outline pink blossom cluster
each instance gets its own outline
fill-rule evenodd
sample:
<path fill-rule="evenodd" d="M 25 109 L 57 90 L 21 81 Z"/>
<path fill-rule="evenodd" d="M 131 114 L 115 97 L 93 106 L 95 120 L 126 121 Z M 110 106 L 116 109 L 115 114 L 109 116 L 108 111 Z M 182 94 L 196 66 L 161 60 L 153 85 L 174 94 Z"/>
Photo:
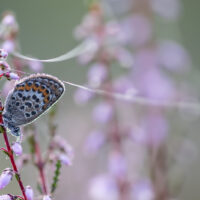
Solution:
<path fill-rule="evenodd" d="M 184 90 L 177 88 L 176 80 L 168 74 L 182 74 L 187 72 L 191 63 L 188 53 L 182 45 L 172 38 L 163 38 L 162 35 L 156 35 L 155 30 L 156 22 L 153 18 L 159 18 L 164 21 L 175 22 L 179 18 L 181 6 L 180 1 L 166 0 L 158 1 L 160 0 L 143 1 L 137 0 L 133 1 L 127 0 L 122 2 L 118 1 L 109 0 L 96 3 L 91 3 L 88 13 L 83 19 L 81 23 L 75 30 L 75 37 L 79 40 L 91 41 L 96 44 L 96 48 L 79 56 L 78 61 L 80 65 L 88 67 L 87 80 L 85 85 L 94 88 L 106 90 L 111 93 L 115 92 L 133 97 L 140 97 L 160 102 L 175 101 L 186 94 Z M 79 89 L 75 92 L 74 99 L 76 103 L 82 105 L 94 100 L 97 102 L 94 107 L 91 115 L 95 126 L 86 139 L 85 150 L 98 156 L 99 151 L 106 145 L 110 147 L 107 159 L 107 172 L 102 171 L 102 174 L 98 175 L 91 180 L 89 190 L 89 194 L 92 199 L 106 200 L 133 199 L 141 200 L 164 199 L 169 199 L 169 195 L 168 186 L 166 181 L 167 167 L 166 163 L 168 158 L 166 145 L 169 134 L 170 125 L 162 107 L 149 107 L 137 116 L 137 111 L 133 109 L 134 114 L 129 115 L 129 120 L 133 123 L 126 123 L 125 128 L 121 121 L 118 113 L 124 113 L 114 98 L 105 97 L 101 97 L 101 100 L 97 100 L 97 96 L 87 91 Z M 132 151 L 136 152 L 140 149 L 137 155 L 133 154 L 134 160 L 137 164 L 132 170 L 133 179 L 129 178 L 128 166 L 127 155 L 124 151 L 124 146 L 128 141 L 132 141 Z M 150 175 L 145 177 L 140 176 L 140 163 L 146 162 L 146 157 L 148 157 L 150 167 L 144 170 L 149 171 Z M 123 72 L 116 75 L 112 73 L 114 67 Z M 129 110 L 124 112 L 129 113 L 131 108 L 127 106 Z M 162 172 L 161 177 L 157 174 Z"/>

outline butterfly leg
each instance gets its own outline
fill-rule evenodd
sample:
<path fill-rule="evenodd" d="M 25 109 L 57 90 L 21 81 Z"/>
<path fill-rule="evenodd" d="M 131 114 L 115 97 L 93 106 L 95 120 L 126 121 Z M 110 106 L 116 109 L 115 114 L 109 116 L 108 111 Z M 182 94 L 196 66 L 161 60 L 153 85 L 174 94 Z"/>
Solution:
<path fill-rule="evenodd" d="M 8 127 L 10 130 L 12 135 L 16 136 L 17 137 L 21 135 L 20 132 L 20 128 L 15 126 L 12 126 L 12 125 Z"/>

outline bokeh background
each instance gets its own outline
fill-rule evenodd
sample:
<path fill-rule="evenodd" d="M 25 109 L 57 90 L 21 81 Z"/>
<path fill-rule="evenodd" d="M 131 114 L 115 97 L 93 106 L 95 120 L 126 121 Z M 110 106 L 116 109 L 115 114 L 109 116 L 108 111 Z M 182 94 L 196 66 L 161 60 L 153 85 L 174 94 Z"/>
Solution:
<path fill-rule="evenodd" d="M 0 13 L 10 10 L 15 13 L 19 26 L 19 40 L 22 54 L 29 55 L 43 59 L 51 58 L 62 54 L 72 49 L 79 43 L 74 37 L 74 31 L 76 26 L 81 22 L 83 17 L 88 11 L 87 1 L 64 0 L 54 1 L 49 0 L 33 1 L 19 0 L 21 1 L 1 0 L 0 5 Z M 83 200 L 89 199 L 88 192 L 88 185 L 91 178 L 97 174 L 106 170 L 105 158 L 106 158 L 107 149 L 94 156 L 88 156 L 84 154 L 83 147 L 88 132 L 94 125 L 90 118 L 90 114 L 92 107 L 92 103 L 84 106 L 79 106 L 74 103 L 73 97 L 75 88 L 66 85 L 66 92 L 64 97 L 59 104 L 57 116 L 58 132 L 71 144 L 74 149 L 75 155 L 73 166 L 62 168 L 62 175 L 56 195 L 56 199 Z M 200 143 L 199 124 L 199 111 L 184 111 L 182 115 L 177 109 L 169 111 L 171 123 L 169 138 L 169 142 L 173 143 L 174 139 L 181 140 L 183 137 L 189 140 L 189 148 L 193 150 L 188 154 L 182 155 L 186 161 L 181 167 L 174 172 L 174 178 L 183 169 L 178 181 L 182 182 L 179 194 L 177 199 L 188 200 L 188 199 L 199 200 L 200 194 L 199 186 L 200 184 L 200 175 L 199 171 L 200 167 L 199 150 Z M 181 0 L 182 9 L 181 16 L 178 22 L 167 25 L 160 23 L 156 30 L 163 34 L 179 41 L 188 50 L 192 63 L 188 73 L 182 78 L 199 100 L 200 68 L 200 58 L 199 54 L 200 50 L 200 42 L 199 38 L 200 32 L 199 19 L 200 15 L 199 12 L 200 2 L 193 0 L 189 1 Z M 87 68 L 80 66 L 76 59 L 69 60 L 57 63 L 44 63 L 44 72 L 57 76 L 62 80 L 70 81 L 75 83 L 82 84 L 86 81 Z M 47 131 L 47 119 L 45 114 L 35 123 L 39 126 L 40 138 L 44 150 L 48 137 L 45 135 Z M 31 166 L 27 166 L 22 171 L 22 177 L 26 185 L 29 184 L 34 187 L 34 183 L 37 172 Z M 18 192 L 15 181 L 0 193 L 13 192 Z M 5 156 L 1 154 L 0 159 L 0 169 L 2 170 L 8 166 L 8 160 L 4 160 Z M 27 145 L 23 143 L 24 151 L 28 150 Z M 129 157 L 134 157 L 134 152 L 129 152 Z M 120 73 L 116 67 L 116 73 Z M 136 107 L 128 105 L 133 109 Z M 126 103 L 122 103 L 124 108 Z"/>

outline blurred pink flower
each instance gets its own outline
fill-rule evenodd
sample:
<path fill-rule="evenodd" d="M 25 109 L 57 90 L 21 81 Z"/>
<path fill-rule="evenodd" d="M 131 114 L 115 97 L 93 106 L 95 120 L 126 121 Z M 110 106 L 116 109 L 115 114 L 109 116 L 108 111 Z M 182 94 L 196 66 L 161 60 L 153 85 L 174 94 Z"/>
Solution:
<path fill-rule="evenodd" d="M 74 152 L 72 146 L 65 140 L 66 139 L 58 135 L 56 135 L 54 139 L 54 143 L 55 147 L 59 148 L 61 151 L 67 154 L 71 157 L 75 156 L 74 155 Z"/>
<path fill-rule="evenodd" d="M 117 61 L 118 59 L 119 64 L 123 67 L 128 68 L 132 67 L 134 63 L 134 57 L 132 53 L 124 48 L 117 48 L 116 55 L 115 54 Z"/>
<path fill-rule="evenodd" d="M 108 36 L 116 36 L 116 34 L 118 34 L 120 30 L 120 26 L 118 22 L 114 21 L 109 21 L 105 26 L 105 34 Z"/>
<path fill-rule="evenodd" d="M 83 89 L 79 88 L 80 89 L 77 89 L 74 95 L 74 99 L 76 103 L 77 104 L 82 105 L 88 102 L 94 95 L 93 93 Z"/>
<path fill-rule="evenodd" d="M 7 195 L 0 195 L 0 200 L 14 200 L 17 199 L 13 196 L 9 194 L 5 194 Z"/>
<path fill-rule="evenodd" d="M 72 164 L 72 158 L 67 155 L 68 154 L 62 153 L 60 154 L 59 155 L 59 159 L 63 164 L 67 166 L 71 166 Z"/>
<path fill-rule="evenodd" d="M 122 76 L 120 77 L 114 81 L 114 84 L 113 82 L 115 92 L 122 93 L 120 94 L 128 95 L 132 97 L 136 95 L 137 93 L 137 91 L 133 84 L 133 79 L 132 81 L 129 77 L 125 76 Z"/>
<path fill-rule="evenodd" d="M 78 26 L 77 27 L 75 30 L 75 36 L 78 40 L 79 39 L 85 38 L 91 35 L 91 33 L 95 32 L 97 27 L 100 25 L 100 19 L 98 14 L 94 12 L 91 12 L 91 13 L 87 15 L 83 18 L 82 23 Z"/>
<path fill-rule="evenodd" d="M 28 162 L 31 158 L 30 154 L 23 154 L 16 160 L 16 164 L 19 170 L 22 169 L 23 166 L 27 163 L 28 163 Z"/>
<path fill-rule="evenodd" d="M 90 86 L 95 87 L 99 87 L 105 79 L 107 76 L 107 68 L 104 64 L 100 63 L 96 63 L 94 64 L 90 67 L 90 68 L 88 72 L 88 81 Z"/>
<path fill-rule="evenodd" d="M 121 42 L 124 44 L 132 44 L 135 46 L 140 46 L 146 43 L 152 36 L 152 29 L 150 21 L 145 17 L 145 16 L 136 14 L 134 15 L 133 15 L 121 22 L 121 33 L 120 31 L 117 37 L 119 42 Z"/>
<path fill-rule="evenodd" d="M 25 191 L 26 196 L 28 200 L 33 200 L 34 198 L 34 194 L 32 189 L 31 186 L 26 186 Z"/>
<path fill-rule="evenodd" d="M 139 74 L 136 73 L 134 76 L 136 77 L 136 83 L 137 88 L 141 95 L 154 99 L 159 100 L 168 100 L 173 99 L 175 93 L 175 89 L 170 79 L 169 79 L 163 74 L 155 68 L 149 68 L 151 69 L 146 69 L 146 71 L 139 72 Z"/>
<path fill-rule="evenodd" d="M 127 171 L 127 166 L 124 156 L 118 152 L 112 152 L 109 157 L 109 169 L 110 173 L 117 177 L 124 177 Z"/>
<path fill-rule="evenodd" d="M 178 70 L 182 70 L 188 67 L 189 67 L 190 62 L 189 61 L 189 57 L 186 51 L 181 45 L 174 41 L 161 41 L 158 47 L 158 57 L 160 64 L 169 69 L 177 71 Z"/>
<path fill-rule="evenodd" d="M 135 200 L 154 200 L 154 194 L 153 189 L 149 181 L 142 181 L 138 182 L 133 185 L 132 194 L 132 198 Z"/>
<path fill-rule="evenodd" d="M 5 25 L 10 25 L 8 26 L 12 25 L 15 25 L 16 24 L 16 20 L 14 15 L 10 14 L 8 14 L 4 16 L 2 20 L 2 24 Z"/>
<path fill-rule="evenodd" d="M 1 46 L 1 48 L 5 50 L 6 52 L 10 53 L 14 52 L 15 48 L 15 42 L 12 40 L 7 40 L 3 42 Z"/>
<path fill-rule="evenodd" d="M 89 153 L 95 154 L 93 153 L 95 153 L 102 147 L 105 142 L 105 137 L 104 133 L 98 130 L 93 130 L 95 131 L 92 131 L 89 135 L 86 140 L 85 146 L 85 150 Z"/>
<path fill-rule="evenodd" d="M 37 61 L 29 61 L 28 64 L 30 69 L 34 72 L 41 72 L 43 69 L 43 64 L 41 62 Z"/>
<path fill-rule="evenodd" d="M 113 110 L 111 105 L 107 103 L 101 103 L 96 106 L 95 107 L 93 111 L 93 117 L 95 121 L 103 124 L 108 122 L 111 118 L 112 116 Z"/>
<path fill-rule="evenodd" d="M 119 195 L 118 192 L 119 192 L 117 186 L 115 182 L 110 176 L 106 175 L 100 175 L 94 178 L 90 181 L 89 190 L 89 194 L 91 198 L 91 199 L 96 200 L 118 200 Z"/>
<path fill-rule="evenodd" d="M 49 195 L 45 195 L 43 198 L 43 200 L 52 200 L 50 196 Z"/>
<path fill-rule="evenodd" d="M 96 36 L 91 36 L 91 37 L 85 40 L 85 44 L 87 45 L 87 49 L 86 49 L 85 53 L 82 53 L 79 57 L 78 55 L 78 60 L 80 64 L 84 66 L 85 65 L 92 61 L 94 59 L 99 48 L 100 42 L 98 37 Z"/>
<path fill-rule="evenodd" d="M 157 66 L 158 64 L 158 58 L 157 53 L 155 49 L 148 48 L 148 49 L 143 48 L 143 49 L 139 51 L 134 55 L 135 61 L 134 65 L 133 70 L 143 70 L 144 72 L 144 74 L 147 69 L 150 69 Z"/>
<path fill-rule="evenodd" d="M 144 119 L 141 125 L 142 128 L 143 126 L 146 136 L 146 140 L 147 144 L 153 145 L 153 146 L 157 147 L 163 143 L 166 139 L 168 134 L 168 123 L 164 116 L 160 113 L 149 113 Z"/>
<path fill-rule="evenodd" d="M 12 179 L 13 175 L 13 170 L 9 168 L 6 168 L 2 173 L 0 176 L 0 190 L 4 188 L 9 184 Z"/>
<path fill-rule="evenodd" d="M 166 139 L 168 135 L 168 123 L 164 116 L 160 113 L 147 113 L 140 125 L 140 127 L 132 128 L 129 134 L 134 143 L 137 143 L 141 145 L 149 145 L 157 147 L 161 145 Z"/>
<path fill-rule="evenodd" d="M 9 78 L 12 80 L 19 80 L 20 78 L 18 74 L 12 72 L 10 73 L 9 74 Z"/>
<path fill-rule="evenodd" d="M 14 142 L 16 143 L 12 144 L 12 147 L 11 147 L 13 151 L 17 156 L 21 156 L 23 152 L 23 150 L 21 144 L 18 142 Z"/>
<path fill-rule="evenodd" d="M 5 49 L 0 49 L 0 58 L 2 59 L 6 59 L 8 55 L 7 51 L 3 50 Z"/>

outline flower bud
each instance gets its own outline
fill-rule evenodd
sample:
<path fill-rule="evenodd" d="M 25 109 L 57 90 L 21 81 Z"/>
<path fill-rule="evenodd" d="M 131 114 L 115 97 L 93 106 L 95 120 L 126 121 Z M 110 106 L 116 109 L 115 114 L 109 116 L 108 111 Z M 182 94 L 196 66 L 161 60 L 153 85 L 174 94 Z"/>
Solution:
<path fill-rule="evenodd" d="M 0 177 L 0 189 L 2 189 L 6 187 L 10 182 L 12 180 L 13 174 L 13 170 L 9 168 L 6 168 L 2 173 Z"/>
<path fill-rule="evenodd" d="M 59 159 L 63 164 L 67 166 L 71 166 L 72 164 L 72 158 L 71 158 L 66 154 L 62 153 L 61 155 L 60 153 Z"/>
<path fill-rule="evenodd" d="M 13 72 L 9 73 L 9 78 L 13 80 L 19 80 L 19 76 L 15 73 L 11 73 Z"/>
<path fill-rule="evenodd" d="M 100 104 L 99 104 L 94 108 L 93 113 L 93 117 L 95 121 L 103 124 L 107 123 L 111 118 L 112 116 L 113 110 L 111 105 L 107 103 L 102 103 Z"/>
<path fill-rule="evenodd" d="M 0 61 L 0 69 L 5 72 L 6 71 L 10 70 L 10 67 L 8 63 L 4 61 Z M 0 59 L 1 57 L 1 50 L 0 52 Z"/>
<path fill-rule="evenodd" d="M 33 190 L 32 190 L 31 186 L 26 186 L 25 193 L 28 200 L 33 200 L 34 196 Z"/>
<path fill-rule="evenodd" d="M 50 196 L 49 195 L 45 195 L 43 198 L 43 200 L 51 200 Z"/>
<path fill-rule="evenodd" d="M 8 55 L 8 54 L 4 49 L 0 49 L 0 58 L 6 59 Z"/>
<path fill-rule="evenodd" d="M 23 151 L 21 144 L 18 142 L 16 142 L 12 145 L 12 149 L 14 153 L 18 156 L 22 155 Z"/>
<path fill-rule="evenodd" d="M 5 195 L 0 195 L 0 200 L 14 200 L 15 199 L 13 195 L 7 194 Z"/>

